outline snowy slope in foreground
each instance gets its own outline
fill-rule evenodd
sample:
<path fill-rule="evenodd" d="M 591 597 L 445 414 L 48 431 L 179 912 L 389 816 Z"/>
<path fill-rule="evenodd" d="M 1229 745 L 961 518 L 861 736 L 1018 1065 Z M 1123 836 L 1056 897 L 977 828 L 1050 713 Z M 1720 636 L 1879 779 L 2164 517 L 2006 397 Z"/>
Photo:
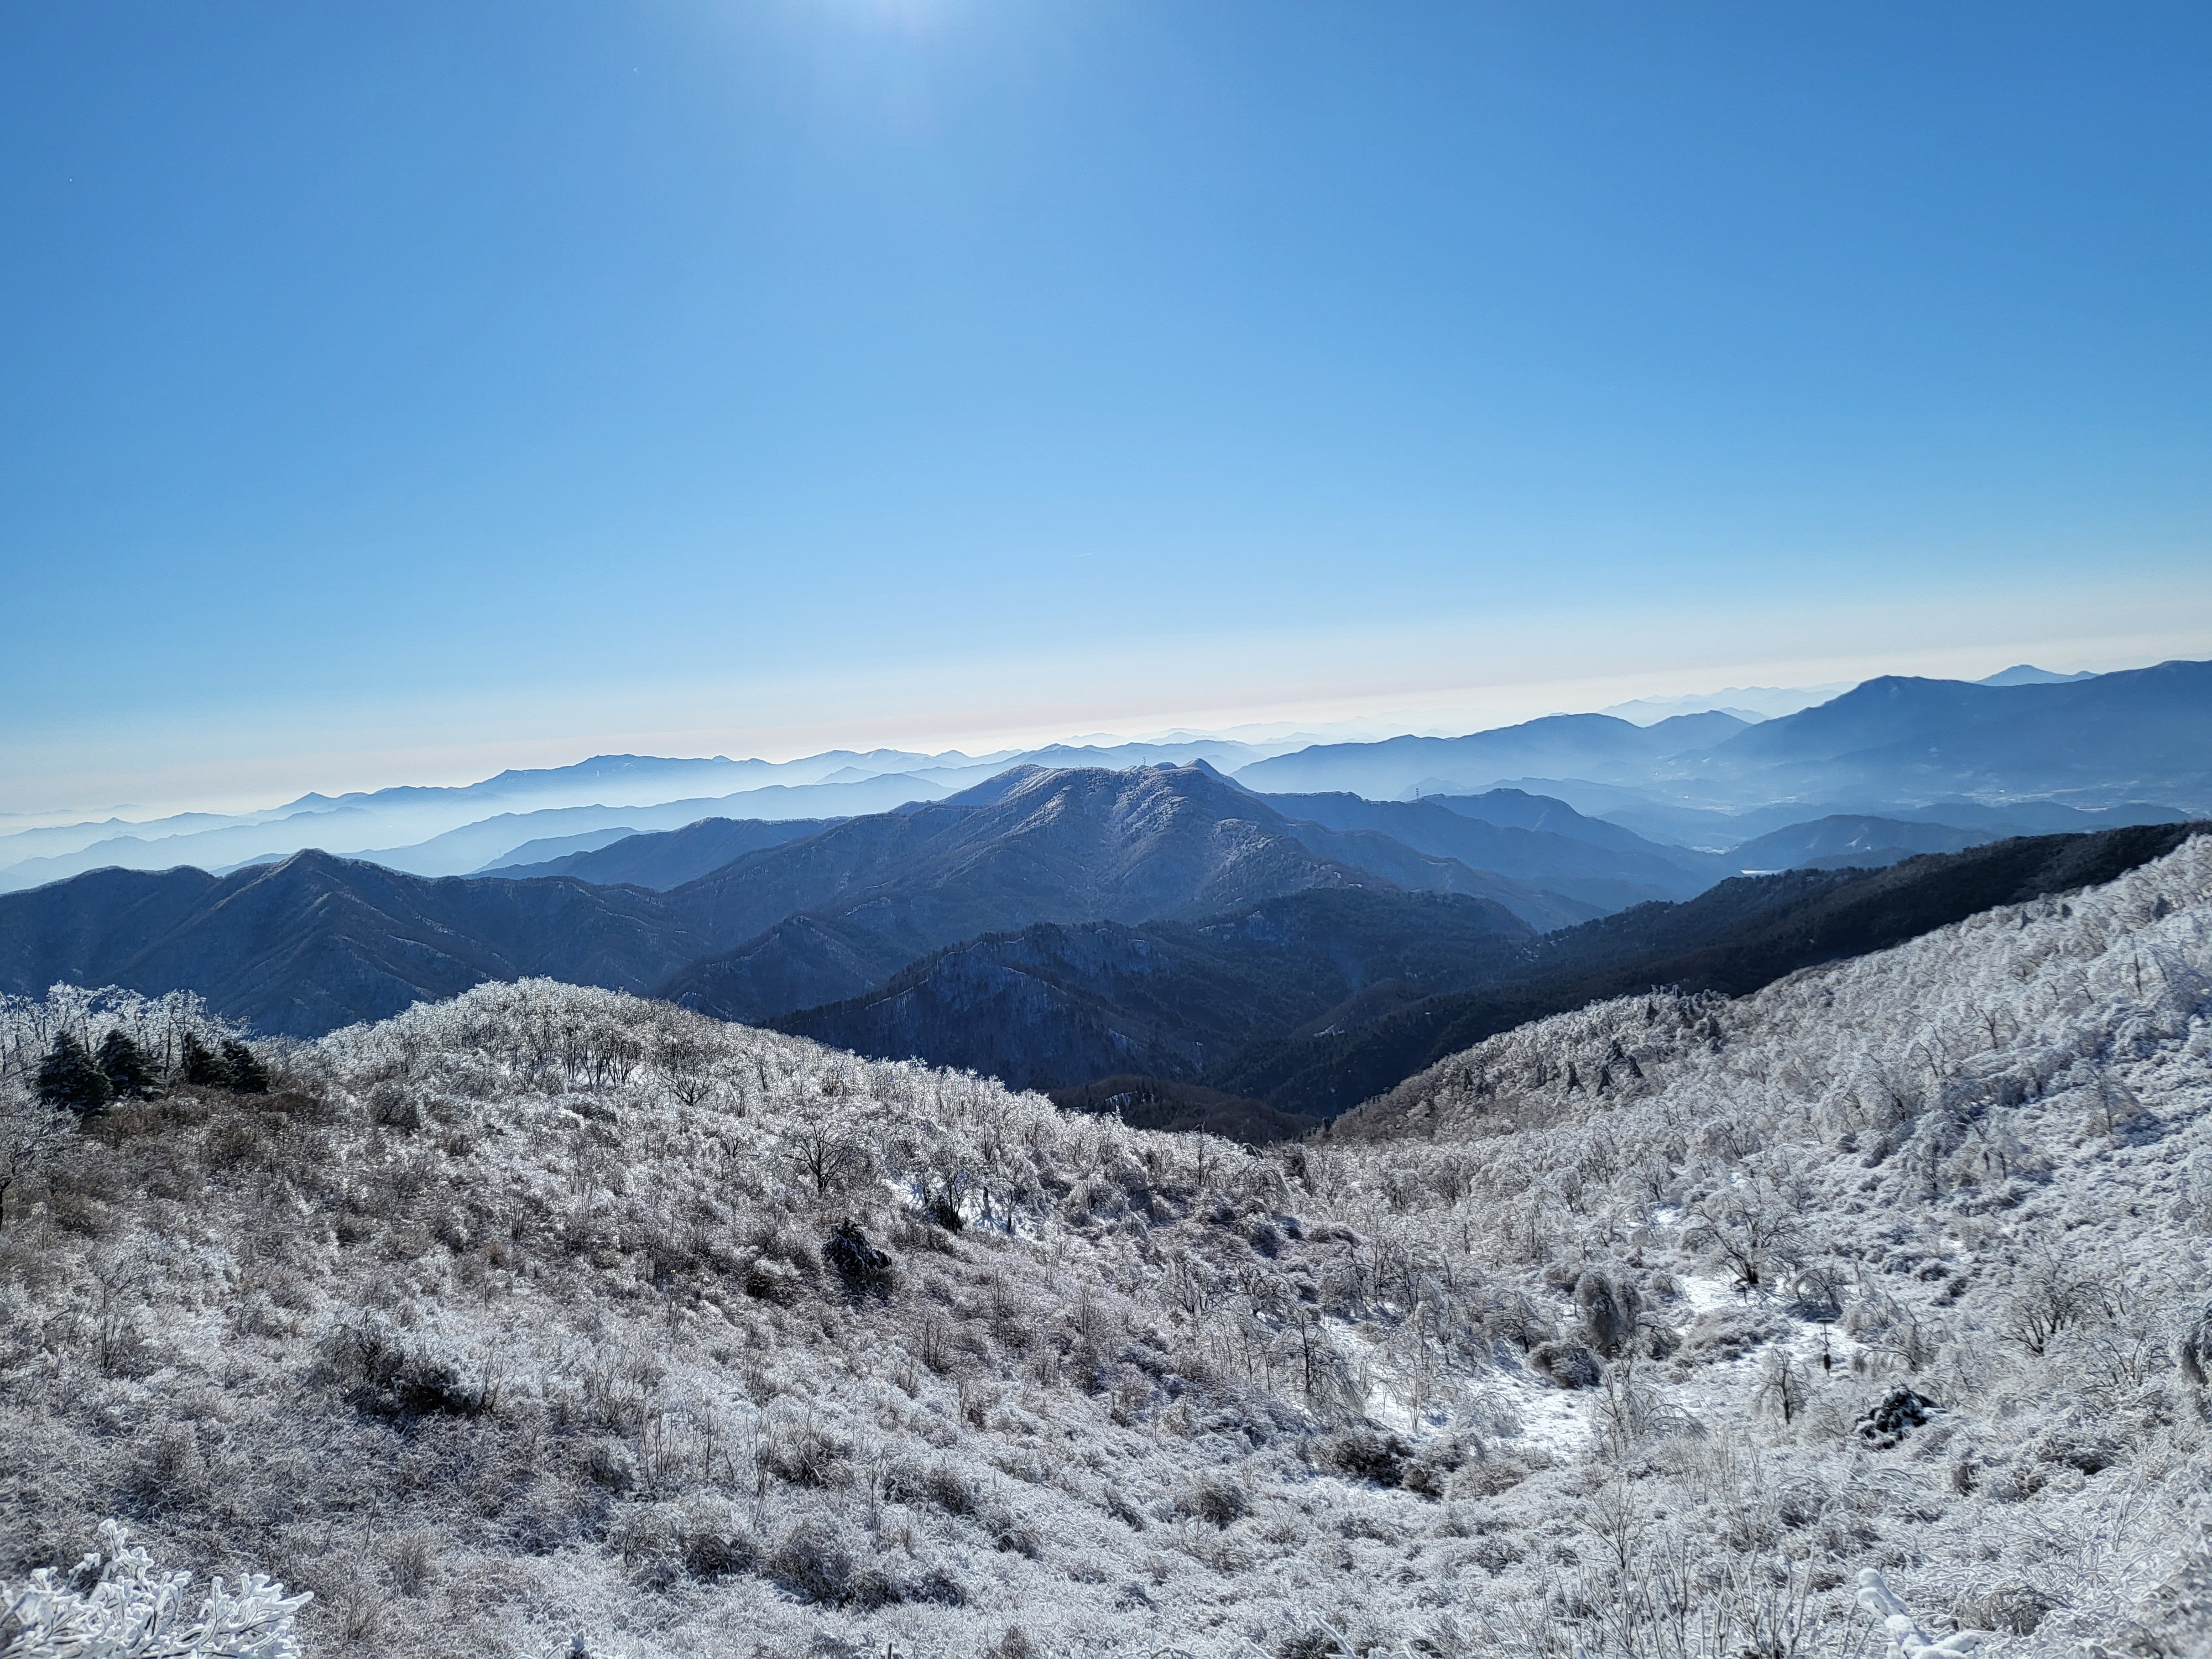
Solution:
<path fill-rule="evenodd" d="M 1879 1654 L 1851 1580 L 1878 1567 L 1930 1630 L 1978 1625 L 2002 1655 L 2204 1651 L 2206 1248 L 2212 1243 L 2212 844 L 2202 840 L 2102 890 L 1985 915 L 1881 956 L 1798 975 L 1742 1002 L 1632 998 L 1508 1033 L 1414 1079 L 1317 1145 L 1269 1153 L 1060 1115 L 987 1081 L 877 1063 L 599 992 L 497 985 L 296 1051 L 287 1091 L 263 1103 L 184 1093 L 113 1118 L 9 1196 L 0 1275 L 0 1578 L 76 1557 L 102 1516 L 124 1514 L 165 1560 L 317 1591 L 302 1620 L 310 1654 Z"/>

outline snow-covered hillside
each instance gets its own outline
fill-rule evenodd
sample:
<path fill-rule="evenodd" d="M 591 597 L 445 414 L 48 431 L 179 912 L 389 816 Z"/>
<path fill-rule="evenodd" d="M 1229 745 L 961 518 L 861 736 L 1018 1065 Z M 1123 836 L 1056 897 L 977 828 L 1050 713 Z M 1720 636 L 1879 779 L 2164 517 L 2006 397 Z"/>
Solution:
<path fill-rule="evenodd" d="M 1066 1115 L 985 1080 L 857 1059 L 622 997 L 536 981 L 478 991 L 292 1051 L 269 1097 L 185 1091 L 100 1119 L 9 1193 L 0 1254 L 0 1577 L 78 1559 L 114 1515 L 167 1562 L 315 1591 L 301 1620 L 309 1654 L 1880 1654 L 1856 1575 L 1876 1569 L 1929 1633 L 1978 1626 L 1998 1654 L 2191 1654 L 2208 1650 L 2207 1262 L 2212 1218 L 2212 842 L 2201 839 L 2104 890 L 2005 911 L 1728 1003 L 1652 994 L 1540 1023 L 1455 1057 L 1310 1144 L 1267 1152 Z"/>

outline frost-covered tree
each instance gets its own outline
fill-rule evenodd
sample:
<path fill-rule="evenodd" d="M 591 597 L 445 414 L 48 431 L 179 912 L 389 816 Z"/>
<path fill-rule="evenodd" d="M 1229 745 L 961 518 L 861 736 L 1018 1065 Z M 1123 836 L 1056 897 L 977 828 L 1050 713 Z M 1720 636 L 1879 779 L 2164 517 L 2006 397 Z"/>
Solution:
<path fill-rule="evenodd" d="M 58 1031 L 73 1031 L 90 1049 L 96 1049 L 106 1031 L 120 1028 L 137 1043 L 155 1071 L 165 1079 L 174 1073 L 182 1034 L 191 1030 L 211 1042 L 234 1033 L 231 1027 L 210 1016 L 202 999 L 188 992 L 172 992 L 155 999 L 112 987 L 94 990 L 59 984 L 39 999 L 0 994 L 0 1077 L 32 1078 Z"/>
<path fill-rule="evenodd" d="M 64 1143 L 64 1118 L 34 1093 L 12 1082 L 0 1082 L 0 1228 L 7 1224 L 9 1193 L 27 1178 L 52 1162 Z"/>

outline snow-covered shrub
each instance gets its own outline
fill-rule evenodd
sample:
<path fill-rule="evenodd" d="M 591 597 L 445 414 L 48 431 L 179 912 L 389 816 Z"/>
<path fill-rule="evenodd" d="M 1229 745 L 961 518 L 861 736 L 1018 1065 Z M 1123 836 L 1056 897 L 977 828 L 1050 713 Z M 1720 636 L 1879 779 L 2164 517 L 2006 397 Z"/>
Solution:
<path fill-rule="evenodd" d="M 1595 1268 L 1584 1269 L 1575 1283 L 1573 1296 L 1580 1317 L 1583 1340 L 1600 1355 L 1610 1358 L 1617 1354 L 1637 1332 L 1642 1298 L 1632 1279 Z"/>
<path fill-rule="evenodd" d="M 1985 1632 L 1957 1632 L 1938 1638 L 1930 1636 L 1917 1623 L 1905 1602 L 1890 1588 L 1879 1571 L 1869 1568 L 1859 1573 L 1858 1601 L 1878 1620 L 1887 1639 L 1893 1659 L 1946 1659 L 1973 1651 L 1987 1639 Z"/>
<path fill-rule="evenodd" d="M 0 1582 L 0 1604 L 5 1610 L 0 1659 L 298 1659 L 301 1650 L 295 1635 L 295 1616 L 313 1597 L 305 1593 L 286 1598 L 282 1586 L 255 1572 L 232 1591 L 219 1576 L 199 1596 L 191 1595 L 191 1574 L 161 1571 L 145 1549 L 130 1543 L 126 1528 L 112 1518 L 100 1525 L 103 1549 L 89 1553 L 65 1577 L 52 1567 L 36 1569 L 21 1587 Z"/>

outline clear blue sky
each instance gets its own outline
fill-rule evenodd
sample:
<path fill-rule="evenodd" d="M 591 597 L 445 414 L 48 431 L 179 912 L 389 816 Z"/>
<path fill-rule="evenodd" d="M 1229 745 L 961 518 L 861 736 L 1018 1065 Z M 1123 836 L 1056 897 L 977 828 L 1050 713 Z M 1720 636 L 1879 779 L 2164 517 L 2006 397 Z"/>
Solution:
<path fill-rule="evenodd" d="M 754 752 L 1417 708 L 1520 712 L 1742 678 L 1835 679 L 1894 666 L 1984 673 L 2027 653 L 2063 669 L 2212 651 L 2212 10 L 2197 5 L 1007 3 L 999 0 L 304 5 L 142 2 L 0 7 L 0 587 L 13 623 L 0 659 L 0 810 L 440 780 L 618 745 Z"/>

